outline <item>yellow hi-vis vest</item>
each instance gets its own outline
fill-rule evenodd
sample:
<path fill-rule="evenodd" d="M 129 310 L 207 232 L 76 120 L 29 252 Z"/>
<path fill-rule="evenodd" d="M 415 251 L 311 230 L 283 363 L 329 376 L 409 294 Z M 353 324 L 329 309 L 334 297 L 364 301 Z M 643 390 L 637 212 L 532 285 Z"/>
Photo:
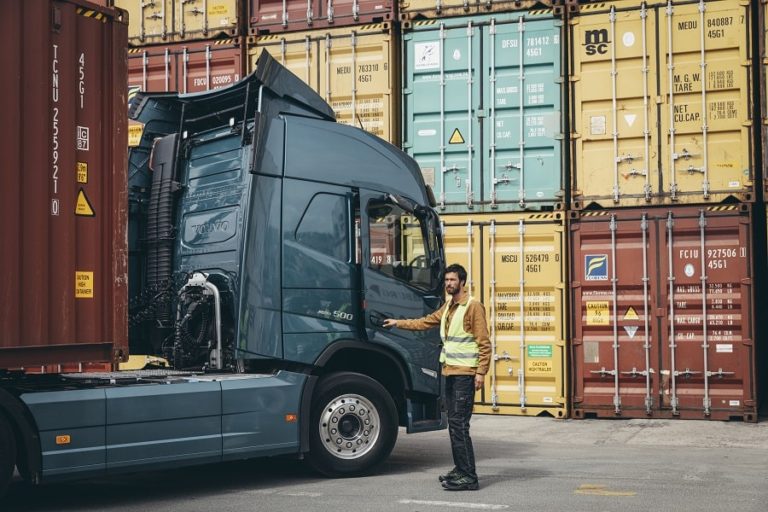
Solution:
<path fill-rule="evenodd" d="M 447 335 L 445 328 L 447 313 L 450 306 L 450 302 L 446 305 L 446 309 L 441 320 L 440 331 L 443 342 L 443 346 L 439 359 L 441 363 L 452 366 L 477 367 L 479 363 L 479 350 L 478 345 L 473 335 L 464 330 L 464 317 L 469 305 L 473 300 L 471 296 L 465 305 L 459 304 L 451 320 Z"/>

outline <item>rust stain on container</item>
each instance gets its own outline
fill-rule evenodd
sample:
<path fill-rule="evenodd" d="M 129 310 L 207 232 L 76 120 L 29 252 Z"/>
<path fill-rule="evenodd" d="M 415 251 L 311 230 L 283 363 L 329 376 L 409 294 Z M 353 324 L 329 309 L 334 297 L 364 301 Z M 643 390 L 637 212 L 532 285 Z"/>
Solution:
<path fill-rule="evenodd" d="M 229 86 L 240 80 L 243 76 L 245 55 L 243 38 L 196 41 L 128 49 L 128 87 L 137 87 L 140 91 L 194 93 Z"/>
<path fill-rule="evenodd" d="M 703 203 L 715 204 L 728 199 L 754 202 L 755 172 L 752 154 L 753 136 L 756 130 L 752 123 L 751 50 L 752 21 L 749 4 L 735 0 L 712 1 L 633 4 L 626 2 L 610 2 L 582 5 L 578 14 L 569 19 L 572 66 L 570 82 L 573 167 L 572 180 L 573 209 L 582 209 L 594 205 L 614 207 Z"/>
<path fill-rule="evenodd" d="M 249 31 L 250 35 L 264 35 L 324 28 L 349 27 L 393 21 L 397 4 L 395 0 L 331 0 L 327 1 L 315 0 L 244 0 L 248 5 Z"/>
<path fill-rule="evenodd" d="M 253 70 L 259 55 L 265 50 L 320 94 L 335 111 L 338 122 L 359 127 L 394 144 L 399 144 L 399 75 L 397 47 L 397 38 L 390 23 L 383 23 L 347 28 L 308 31 L 252 38 L 248 50 L 249 72 Z"/>
<path fill-rule="evenodd" d="M 0 369 L 51 364 L 110 361 L 127 351 L 126 135 L 126 68 L 127 27 L 121 11 L 99 7 L 87 2 L 65 1 L 28 2 L 17 0 L 5 3 L 0 23 L 0 39 L 3 49 L 0 64 L 7 73 L 4 94 L 0 96 L 0 109 L 11 128 L 0 140 L 4 162 L 1 173 L 5 184 L 0 193 L 0 214 L 4 220 L 0 232 L 4 247 L 0 255 L 0 278 L 4 282 L 0 314 Z M 93 215 L 83 215 L 82 202 L 87 201 Z"/>
<path fill-rule="evenodd" d="M 755 389 L 753 256 L 750 204 L 739 205 L 635 209 L 574 213 L 570 223 L 571 248 L 573 416 L 647 417 L 757 420 Z"/>
<path fill-rule="evenodd" d="M 459 263 L 468 270 L 467 291 L 482 302 L 486 310 L 493 349 L 491 365 L 483 389 L 477 394 L 475 409 L 476 413 L 537 416 L 546 415 L 561 418 L 567 417 L 566 298 L 566 237 L 565 214 L 561 212 L 547 213 L 517 213 L 473 215 L 442 215 L 446 257 L 448 263 Z"/>

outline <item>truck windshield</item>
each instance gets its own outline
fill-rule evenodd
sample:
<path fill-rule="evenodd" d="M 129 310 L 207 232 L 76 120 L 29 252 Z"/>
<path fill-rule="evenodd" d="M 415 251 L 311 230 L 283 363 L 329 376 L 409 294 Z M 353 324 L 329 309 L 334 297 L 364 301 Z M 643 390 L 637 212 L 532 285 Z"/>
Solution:
<path fill-rule="evenodd" d="M 431 271 L 436 242 L 433 228 L 429 226 L 428 218 L 419 216 L 390 201 L 376 201 L 368 204 L 370 258 L 367 263 L 370 268 L 419 288 L 432 290 L 435 286 L 435 277 Z"/>

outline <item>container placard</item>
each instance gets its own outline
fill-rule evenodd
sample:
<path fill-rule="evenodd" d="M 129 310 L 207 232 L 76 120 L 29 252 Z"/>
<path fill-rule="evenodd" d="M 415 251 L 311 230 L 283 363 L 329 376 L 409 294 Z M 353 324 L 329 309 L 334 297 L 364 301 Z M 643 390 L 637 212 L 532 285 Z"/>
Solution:
<path fill-rule="evenodd" d="M 551 358 L 553 353 L 552 345 L 529 345 L 527 348 L 527 354 L 529 358 Z"/>
<path fill-rule="evenodd" d="M 94 298 L 94 272 L 90 271 L 76 271 L 75 280 L 75 296 L 77 299 L 88 298 Z"/>
<path fill-rule="evenodd" d="M 610 316 L 609 311 L 609 301 L 593 301 L 591 302 L 586 302 L 586 325 L 609 325 Z"/>

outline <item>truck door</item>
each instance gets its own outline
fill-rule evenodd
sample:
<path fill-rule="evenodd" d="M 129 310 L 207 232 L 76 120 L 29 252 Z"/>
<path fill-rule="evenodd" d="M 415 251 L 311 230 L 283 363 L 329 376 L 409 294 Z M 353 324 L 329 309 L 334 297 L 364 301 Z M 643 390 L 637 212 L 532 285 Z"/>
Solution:
<path fill-rule="evenodd" d="M 387 346 L 404 355 L 404 359 L 408 361 L 415 390 L 433 393 L 439 390 L 438 362 L 440 343 L 438 328 L 421 332 L 396 329 L 392 330 L 384 329 L 382 325 L 385 318 L 417 318 L 431 313 L 442 304 L 442 286 L 436 223 L 428 211 L 416 212 L 420 208 L 406 199 L 370 191 L 360 190 L 360 209 L 357 219 L 361 236 L 358 241 L 358 255 L 363 278 L 364 331 L 369 341 Z"/>

